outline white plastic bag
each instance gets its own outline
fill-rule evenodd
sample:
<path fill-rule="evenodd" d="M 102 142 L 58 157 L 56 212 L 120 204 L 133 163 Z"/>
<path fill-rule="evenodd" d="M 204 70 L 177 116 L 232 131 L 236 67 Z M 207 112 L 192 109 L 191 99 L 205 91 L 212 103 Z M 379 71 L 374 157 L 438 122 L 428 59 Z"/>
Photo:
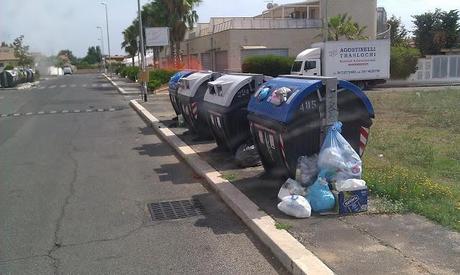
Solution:
<path fill-rule="evenodd" d="M 321 171 L 326 171 L 335 174 L 332 180 L 335 181 L 341 181 L 352 178 L 359 179 L 361 178 L 362 168 L 362 162 L 359 156 L 351 146 L 340 133 L 341 132 L 342 122 L 336 122 L 329 130 L 320 151 L 318 159 L 318 166 Z"/>
<path fill-rule="evenodd" d="M 318 155 L 316 154 L 312 156 L 302 156 L 298 158 L 296 173 L 296 181 L 297 181 L 303 186 L 308 186 L 312 184 L 315 180 L 317 176 L 318 172 L 318 164 L 317 166 L 318 159 Z"/>
<path fill-rule="evenodd" d="M 305 190 L 298 182 L 294 180 L 289 178 L 282 186 L 279 191 L 278 196 L 279 199 L 281 200 L 285 197 L 292 195 L 297 195 L 304 196 L 305 194 Z"/>
<path fill-rule="evenodd" d="M 340 192 L 341 191 L 353 191 L 360 190 L 366 188 L 366 183 L 364 180 L 358 179 L 346 179 L 348 180 L 338 181 L 335 184 L 335 189 Z"/>
<path fill-rule="evenodd" d="M 295 195 L 291 195 L 291 196 L 284 197 L 280 203 L 278 205 L 278 209 L 284 213 L 288 215 L 293 216 L 297 218 L 306 218 L 311 216 L 311 207 L 308 201 L 302 196 Z"/>

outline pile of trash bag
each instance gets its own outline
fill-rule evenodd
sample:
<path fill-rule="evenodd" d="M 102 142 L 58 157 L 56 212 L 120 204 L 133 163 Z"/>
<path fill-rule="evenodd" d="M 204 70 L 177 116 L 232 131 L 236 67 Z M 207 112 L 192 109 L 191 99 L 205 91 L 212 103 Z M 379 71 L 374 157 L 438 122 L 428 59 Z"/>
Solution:
<path fill-rule="evenodd" d="M 351 146 L 341 134 L 342 122 L 335 122 L 329 129 L 320 150 L 319 155 L 307 156 L 299 157 L 296 172 L 296 180 L 289 179 L 284 183 L 279 192 L 278 197 L 281 201 L 278 205 L 279 210 L 288 215 L 300 218 L 310 217 L 312 211 L 318 213 L 324 213 L 332 210 L 336 207 L 337 202 L 332 190 L 339 192 L 352 191 L 360 190 L 366 188 L 366 182 L 361 179 L 362 171 L 362 162 L 359 156 Z"/>

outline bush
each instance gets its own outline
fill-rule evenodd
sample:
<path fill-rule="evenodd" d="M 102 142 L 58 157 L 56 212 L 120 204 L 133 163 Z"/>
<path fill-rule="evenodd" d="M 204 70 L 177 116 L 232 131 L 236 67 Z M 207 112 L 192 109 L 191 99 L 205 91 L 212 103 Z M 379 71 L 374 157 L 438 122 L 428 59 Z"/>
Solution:
<path fill-rule="evenodd" d="M 405 79 L 415 72 L 418 60 L 421 55 L 419 50 L 414 48 L 398 47 L 391 47 L 390 74 L 392 79 Z"/>
<path fill-rule="evenodd" d="M 9 64 L 5 66 L 4 69 L 5 70 L 12 70 L 15 68 L 10 64 Z"/>
<path fill-rule="evenodd" d="M 291 68 L 295 58 L 290 57 L 270 55 L 266 55 L 264 56 L 253 56 L 247 57 L 244 61 L 242 65 L 242 71 L 245 73 L 253 73 L 262 74 L 275 77 L 279 75 L 286 74 L 290 74 Z"/>
<path fill-rule="evenodd" d="M 177 72 L 176 70 L 164 69 L 156 69 L 149 72 L 149 77 L 150 81 L 154 80 L 159 82 L 160 84 L 161 85 L 169 82 L 170 78 Z"/>
<path fill-rule="evenodd" d="M 159 88 L 162 84 L 159 80 L 155 79 L 151 79 L 147 84 L 147 88 L 151 91 L 153 91 Z"/>
<path fill-rule="evenodd" d="M 139 67 L 134 66 L 136 67 L 129 66 L 131 67 L 124 67 L 121 71 L 120 73 L 121 77 L 126 77 L 131 80 L 134 81 L 136 81 L 138 77 L 139 71 Z"/>
<path fill-rule="evenodd" d="M 125 67 L 126 69 L 126 65 L 124 64 L 117 64 L 115 67 L 114 72 L 117 74 L 121 74 L 121 72 Z"/>

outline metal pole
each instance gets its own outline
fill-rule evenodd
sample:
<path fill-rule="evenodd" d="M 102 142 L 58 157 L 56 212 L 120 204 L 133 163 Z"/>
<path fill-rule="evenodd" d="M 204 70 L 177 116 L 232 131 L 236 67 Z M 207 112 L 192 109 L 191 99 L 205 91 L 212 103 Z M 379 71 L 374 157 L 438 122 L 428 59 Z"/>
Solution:
<path fill-rule="evenodd" d="M 104 57 L 104 47 L 103 32 L 103 28 L 99 26 L 96 27 L 99 29 L 100 29 L 101 35 L 101 59 L 104 69 L 104 71 L 107 75 L 107 70 L 106 63 Z"/>
<path fill-rule="evenodd" d="M 108 21 L 108 12 L 107 3 L 102 2 L 101 4 L 105 6 L 106 22 L 107 39 L 108 49 L 108 54 L 109 64 L 108 62 L 109 71 L 110 73 L 110 60 L 111 56 L 110 45 L 109 26 Z"/>
<path fill-rule="evenodd" d="M 141 11 L 140 0 L 138 0 L 138 11 L 139 31 L 140 43 L 141 63 L 141 67 L 142 73 L 144 76 L 145 70 L 145 61 L 144 42 L 143 33 L 142 20 Z M 144 102 L 147 102 L 147 90 L 146 83 L 142 80 L 141 84 Z"/>

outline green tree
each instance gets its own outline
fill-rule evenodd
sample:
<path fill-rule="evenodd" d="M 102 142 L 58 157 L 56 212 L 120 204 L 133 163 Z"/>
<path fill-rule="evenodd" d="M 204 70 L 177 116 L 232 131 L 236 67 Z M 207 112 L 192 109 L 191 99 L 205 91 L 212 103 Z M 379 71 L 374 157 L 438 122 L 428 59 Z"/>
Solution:
<path fill-rule="evenodd" d="M 170 29 L 170 51 L 176 65 L 180 62 L 180 42 L 184 39 L 187 29 L 192 29 L 194 25 L 198 20 L 198 15 L 194 9 L 198 5 L 201 3 L 201 0 L 156 0 L 154 1 L 163 6 L 162 8 L 160 5 L 160 9 L 166 11 L 164 19 L 166 21 L 167 25 Z"/>
<path fill-rule="evenodd" d="M 401 19 L 396 17 L 397 16 L 392 15 L 392 16 L 387 22 L 390 26 L 390 32 L 391 46 L 393 47 L 397 47 L 401 46 L 406 47 L 408 46 L 408 32 L 404 25 L 401 24 Z"/>
<path fill-rule="evenodd" d="M 132 66 L 134 66 L 134 58 L 138 50 L 137 38 L 138 36 L 138 27 L 134 22 L 122 32 L 123 36 L 123 41 L 121 44 L 121 48 L 125 50 L 132 59 Z"/>
<path fill-rule="evenodd" d="M 29 50 L 29 46 L 25 45 L 24 45 L 23 41 L 24 37 L 25 36 L 21 35 L 13 41 L 14 55 L 19 59 L 18 61 L 18 65 L 21 66 L 29 66 L 33 65 L 34 61 L 32 56 L 30 55 Z"/>
<path fill-rule="evenodd" d="M 401 46 L 396 47 L 391 47 L 390 70 L 390 74 L 392 79 L 405 79 L 411 74 L 415 72 L 418 61 L 420 57 L 420 52 L 418 49 L 407 47 Z"/>
<path fill-rule="evenodd" d="M 101 60 L 101 50 L 99 46 L 93 47 L 95 46 L 92 46 L 88 48 L 87 54 L 83 59 L 82 61 L 87 63 L 90 64 L 95 64 L 100 62 Z"/>
<path fill-rule="evenodd" d="M 78 63 L 78 61 L 77 57 L 74 56 L 71 50 L 67 49 L 63 49 L 65 50 L 60 50 L 56 56 L 62 60 L 62 63 L 69 63 L 74 64 L 74 65 Z"/>
<path fill-rule="evenodd" d="M 363 34 L 367 27 L 368 26 L 359 26 L 359 24 L 353 21 L 351 16 L 349 16 L 345 13 L 346 14 L 339 14 L 336 16 L 330 17 L 328 21 L 328 40 L 332 40 L 337 41 L 341 39 L 341 38 L 345 38 L 349 40 L 357 40 L 368 39 L 368 37 Z"/>
<path fill-rule="evenodd" d="M 413 22 L 415 26 L 414 35 L 415 45 L 420 49 L 422 56 L 433 54 L 431 55 L 439 54 L 443 48 L 451 48 L 455 46 L 458 40 L 460 30 L 459 23 L 459 14 L 457 10 L 452 10 L 449 12 L 444 12 L 437 8 L 434 12 L 429 12 L 419 15 L 411 16 L 414 18 Z"/>

